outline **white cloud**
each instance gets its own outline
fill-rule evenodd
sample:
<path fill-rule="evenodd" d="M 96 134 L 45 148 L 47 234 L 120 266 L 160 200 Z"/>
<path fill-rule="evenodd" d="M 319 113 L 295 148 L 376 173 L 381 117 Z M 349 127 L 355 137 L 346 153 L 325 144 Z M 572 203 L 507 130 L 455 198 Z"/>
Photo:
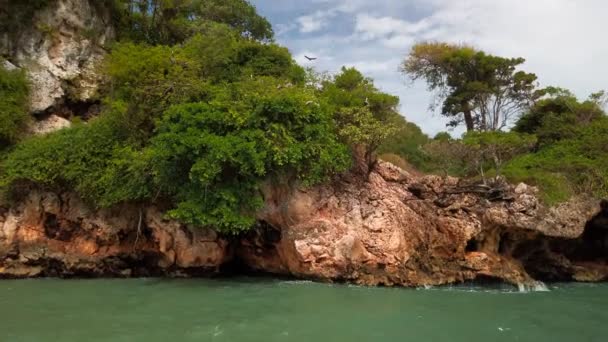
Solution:
<path fill-rule="evenodd" d="M 307 66 L 314 66 L 321 71 L 337 72 L 342 65 L 353 65 L 375 79 L 379 87 L 400 96 L 404 115 L 419 125 L 427 132 L 432 134 L 445 129 L 445 121 L 438 116 L 431 116 L 427 109 L 431 97 L 422 83 L 407 88 L 404 76 L 397 72 L 398 64 L 416 41 L 437 40 L 458 43 L 467 43 L 494 54 L 509 57 L 523 57 L 527 59 L 524 69 L 537 74 L 542 85 L 556 85 L 571 89 L 581 98 L 594 91 L 608 87 L 608 44 L 603 44 L 608 26 L 605 17 L 608 12 L 608 1 L 602 0 L 356 0 L 307 0 L 309 14 L 290 20 L 295 26 L 290 34 L 281 37 L 281 42 L 295 52 L 296 59 Z M 302 58 L 305 53 L 318 56 L 319 60 L 311 63 Z M 316 32 L 313 37 L 307 34 L 298 36 L 296 29 L 304 33 Z"/>
<path fill-rule="evenodd" d="M 464 0 L 460 1 L 444 0 L 432 0 L 434 10 L 432 14 L 414 22 L 393 17 L 374 17 L 366 14 L 358 15 L 355 31 L 363 40 L 376 39 L 380 41 L 388 48 L 404 48 L 416 41 L 427 40 L 438 40 L 459 43 L 465 42 L 492 53 L 507 56 L 522 56 L 528 60 L 525 69 L 538 74 L 542 83 L 548 85 L 556 84 L 571 88 L 582 97 L 593 90 L 608 86 L 608 67 L 602 62 L 608 60 L 608 45 L 602 44 L 607 26 L 604 13 L 608 13 L 608 2 L 597 0 L 574 1 L 570 0 Z"/>
<path fill-rule="evenodd" d="M 301 33 L 311 33 L 319 31 L 328 26 L 329 20 L 337 14 L 337 9 L 333 9 L 328 11 L 318 11 L 311 15 L 302 16 L 296 19 L 297 23 L 300 25 L 300 29 L 299 29 Z"/>
<path fill-rule="evenodd" d="M 400 64 L 400 59 L 389 59 L 391 60 L 379 61 L 364 61 L 348 62 L 344 63 L 344 66 L 349 67 L 353 67 L 365 74 L 391 73 L 397 73 L 397 68 L 396 66 Z"/>
<path fill-rule="evenodd" d="M 368 14 L 359 14 L 356 18 L 355 33 L 359 34 L 362 39 L 367 40 L 380 38 L 391 35 L 408 36 L 412 36 L 421 31 L 429 29 L 431 22 L 425 18 L 416 22 L 411 22 L 404 20 L 386 16 L 384 17 L 375 17 Z"/>

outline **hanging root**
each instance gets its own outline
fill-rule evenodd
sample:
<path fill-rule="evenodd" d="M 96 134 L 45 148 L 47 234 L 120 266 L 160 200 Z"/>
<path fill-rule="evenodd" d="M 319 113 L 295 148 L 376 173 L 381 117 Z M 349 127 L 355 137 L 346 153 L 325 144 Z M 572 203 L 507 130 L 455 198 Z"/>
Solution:
<path fill-rule="evenodd" d="M 138 222 L 136 238 L 134 243 L 133 248 L 135 250 L 141 234 L 141 229 L 143 217 L 143 212 L 140 206 L 139 211 L 139 218 Z"/>

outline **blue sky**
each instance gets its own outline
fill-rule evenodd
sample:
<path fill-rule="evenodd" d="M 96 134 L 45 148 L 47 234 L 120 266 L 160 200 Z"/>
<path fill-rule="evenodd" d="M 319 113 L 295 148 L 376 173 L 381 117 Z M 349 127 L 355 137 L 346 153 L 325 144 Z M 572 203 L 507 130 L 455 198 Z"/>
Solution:
<path fill-rule="evenodd" d="M 445 119 L 427 109 L 433 98 L 425 89 L 424 84 L 411 84 L 398 71 L 399 64 L 415 41 L 436 40 L 458 43 L 467 43 L 492 53 L 508 57 L 523 57 L 528 60 L 522 69 L 538 74 L 541 85 L 556 85 L 571 89 L 580 97 L 585 97 L 592 92 L 608 88 L 608 46 L 605 42 L 605 35 L 608 30 L 608 1 L 604 0 L 298 0 L 251 0 L 260 13 L 269 19 L 275 29 L 277 42 L 289 48 L 300 65 L 315 67 L 318 71 L 336 72 L 343 66 L 355 66 L 368 76 L 373 78 L 380 89 L 399 96 L 401 100 L 401 112 L 408 120 L 416 123 L 427 133 L 432 135 L 445 129 Z M 319 57 L 315 62 L 308 62 L 303 55 Z"/>

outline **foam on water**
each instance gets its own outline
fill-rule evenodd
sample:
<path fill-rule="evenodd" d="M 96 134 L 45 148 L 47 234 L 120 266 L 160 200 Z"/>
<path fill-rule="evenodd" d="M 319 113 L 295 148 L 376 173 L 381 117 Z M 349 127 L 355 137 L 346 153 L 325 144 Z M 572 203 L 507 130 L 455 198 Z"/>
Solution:
<path fill-rule="evenodd" d="M 519 292 L 523 293 L 534 292 L 549 292 L 550 290 L 543 282 L 539 281 L 534 281 L 534 282 L 527 284 L 522 283 L 518 284 L 518 288 Z"/>

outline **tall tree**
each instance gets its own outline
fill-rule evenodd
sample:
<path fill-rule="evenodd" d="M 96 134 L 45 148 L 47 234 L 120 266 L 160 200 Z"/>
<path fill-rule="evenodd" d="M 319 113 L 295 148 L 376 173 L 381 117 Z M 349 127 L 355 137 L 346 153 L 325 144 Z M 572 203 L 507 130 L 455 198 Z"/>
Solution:
<path fill-rule="evenodd" d="M 356 169 L 360 172 L 369 174 L 376 160 L 376 152 L 385 140 L 393 135 L 396 131 L 395 118 L 401 118 L 397 111 L 399 98 L 382 92 L 375 87 L 372 79 L 366 77 L 356 69 L 343 67 L 340 73 L 331 78 L 321 80 L 319 89 L 321 98 L 329 107 L 334 116 L 334 120 L 338 131 L 338 135 L 345 143 L 351 147 Z"/>
<path fill-rule="evenodd" d="M 468 131 L 478 130 L 483 131 L 495 131 L 504 129 L 526 108 L 539 96 L 535 84 L 537 79 L 536 75 L 516 70 L 525 60 L 521 58 L 506 58 L 494 56 L 465 45 L 456 45 L 444 43 L 431 42 L 416 44 L 412 49 L 401 66 L 401 71 L 413 80 L 423 80 L 427 82 L 429 90 L 435 91 L 437 97 L 435 103 L 442 102 L 442 114 L 451 118 L 449 125 L 455 127 L 464 122 Z"/>

